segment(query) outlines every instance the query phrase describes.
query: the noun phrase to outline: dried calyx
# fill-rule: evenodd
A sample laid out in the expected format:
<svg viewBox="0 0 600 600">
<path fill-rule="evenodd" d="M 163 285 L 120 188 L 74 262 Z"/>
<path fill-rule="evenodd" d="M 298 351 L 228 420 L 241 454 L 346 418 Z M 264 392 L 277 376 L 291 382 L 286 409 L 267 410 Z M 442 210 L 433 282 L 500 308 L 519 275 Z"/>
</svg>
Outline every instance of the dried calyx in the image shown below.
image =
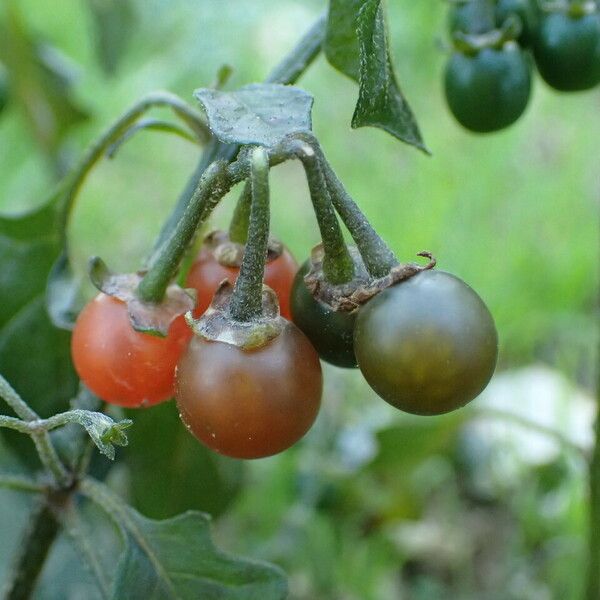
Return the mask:
<svg viewBox="0 0 600 600">
<path fill-rule="evenodd" d="M 116 298 L 126 303 L 130 320 L 133 328 L 138 331 L 162 337 L 166 337 L 172 323 L 175 319 L 194 309 L 196 302 L 196 290 L 182 288 L 174 284 L 168 286 L 163 300 L 160 304 L 142 301 L 136 294 L 138 286 L 145 273 L 115 274 L 111 273 L 103 261 L 98 257 L 92 257 L 89 263 L 89 272 L 90 278 L 95 287 L 103 293 Z"/>
<path fill-rule="evenodd" d="M 388 274 L 380 278 L 370 278 L 358 251 L 355 247 L 350 246 L 349 251 L 355 266 L 355 277 L 349 282 L 338 285 L 331 284 L 325 279 L 322 268 L 324 252 L 322 246 L 318 244 L 311 253 L 311 267 L 304 280 L 313 297 L 336 311 L 347 312 L 352 312 L 368 301 L 380 292 L 393 285 L 408 279 L 422 271 L 434 268 L 436 264 L 435 258 L 428 252 L 421 252 L 416 255 L 428 258 L 429 262 L 425 265 L 419 265 L 415 263 L 408 263 L 400 264 L 391 268 Z"/>
<path fill-rule="evenodd" d="M 215 230 L 207 235 L 204 240 L 203 247 L 214 255 L 215 259 L 223 266 L 240 268 L 246 245 L 231 241 L 228 233 L 221 230 Z M 283 251 L 283 244 L 277 239 L 270 237 L 268 243 L 267 258 L 267 262 L 271 262 L 280 256 Z"/>
<path fill-rule="evenodd" d="M 280 316 L 278 299 L 274 291 L 263 284 L 262 301 L 262 316 L 248 321 L 238 321 L 232 318 L 230 312 L 230 302 L 234 287 L 229 281 L 224 280 L 216 292 L 210 306 L 200 319 L 195 320 L 190 312 L 186 314 L 186 320 L 195 334 L 209 341 L 224 342 L 246 350 L 256 349 L 265 345 L 280 334 L 287 322 L 284 318 Z"/>
</svg>

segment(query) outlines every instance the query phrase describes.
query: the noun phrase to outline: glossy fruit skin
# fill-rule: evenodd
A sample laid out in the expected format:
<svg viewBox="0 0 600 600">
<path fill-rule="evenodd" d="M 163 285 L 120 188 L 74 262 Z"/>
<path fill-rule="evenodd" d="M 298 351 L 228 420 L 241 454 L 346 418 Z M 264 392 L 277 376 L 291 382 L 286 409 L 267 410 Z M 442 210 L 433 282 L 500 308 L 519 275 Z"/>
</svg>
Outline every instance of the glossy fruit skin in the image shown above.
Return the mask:
<svg viewBox="0 0 600 600">
<path fill-rule="evenodd" d="M 318 414 L 322 391 L 322 375 L 318 355 L 306 337 L 296 326 L 288 322 L 280 334 L 261 348 L 254 350 L 245 350 L 223 342 L 208 341 L 199 336 L 194 336 L 177 367 L 176 399 L 182 420 L 188 429 L 205 445 L 218 453 L 235 458 L 250 459 L 265 457 L 279 453 L 293 445 L 310 429 Z"/>
<path fill-rule="evenodd" d="M 77 374 L 90 390 L 107 402 L 126 407 L 150 406 L 173 397 L 174 387 L 175 367 L 192 334 L 183 317 L 179 317 L 172 323 L 167 337 L 163 338 L 135 331 L 131 325 L 125 303 L 113 297 L 101 293 L 85 306 L 77 319 L 71 342 L 72 357 Z"/>
<path fill-rule="evenodd" d="M 460 279 L 448 273 L 437 271 L 424 271 L 405 281 L 386 289 L 361 308 L 357 320 L 355 332 L 355 351 L 362 374 L 377 394 L 389 403 L 406 412 L 421 415 L 437 415 L 457 409 L 475 398 L 486 387 L 496 366 L 498 338 L 492 316 L 480 297 Z"/>
<path fill-rule="evenodd" d="M 454 52 L 447 63 L 445 75 L 445 93 L 448 106 L 459 123 L 469 130 L 480 133 L 496 131 L 507 127 L 516 121 L 526 109 L 531 94 L 531 69 L 528 59 L 516 43 L 507 43 L 502 50 L 486 48 L 474 55 L 467 55 L 460 52 Z"/>
<path fill-rule="evenodd" d="M 589 14 L 580 18 L 574 18 L 561 12 L 555 12 L 546 15 L 542 18 L 534 46 L 534 56 L 539 73 L 548 85 L 560 91 L 580 91 L 592 88 L 600 83 L 600 13 Z"/>
<path fill-rule="evenodd" d="M 499 0 L 497 4 L 495 13 L 497 26 L 501 26 L 511 15 L 515 15 L 519 17 L 522 27 L 522 32 L 518 39 L 519 43 L 524 47 L 532 44 L 536 33 L 539 22 L 539 12 L 536 2 L 531 0 Z"/>
<path fill-rule="evenodd" d="M 448 29 L 450 33 L 458 32 L 469 33 L 482 33 L 477 28 L 478 9 L 475 0 L 453 4 L 449 7 L 448 18 Z"/>
<path fill-rule="evenodd" d="M 200 252 L 197 259 L 192 266 L 187 276 L 186 286 L 196 289 L 198 295 L 194 317 L 199 318 L 209 306 L 215 292 L 222 281 L 227 279 L 233 284 L 237 279 L 240 268 L 221 265 L 209 248 L 203 248 Z M 280 256 L 272 260 L 268 260 L 265 266 L 264 283 L 275 291 L 279 299 L 281 315 L 287 319 L 291 319 L 289 300 L 294 277 L 298 267 L 296 261 L 288 250 L 284 248 Z"/>
<path fill-rule="evenodd" d="M 346 368 L 355 368 L 357 364 L 353 344 L 354 329 L 357 312 L 337 312 L 313 297 L 303 280 L 310 267 L 310 262 L 306 261 L 296 275 L 291 292 L 291 312 L 294 323 L 303 331 L 317 351 L 321 359 L 336 366 Z"/>
</svg>

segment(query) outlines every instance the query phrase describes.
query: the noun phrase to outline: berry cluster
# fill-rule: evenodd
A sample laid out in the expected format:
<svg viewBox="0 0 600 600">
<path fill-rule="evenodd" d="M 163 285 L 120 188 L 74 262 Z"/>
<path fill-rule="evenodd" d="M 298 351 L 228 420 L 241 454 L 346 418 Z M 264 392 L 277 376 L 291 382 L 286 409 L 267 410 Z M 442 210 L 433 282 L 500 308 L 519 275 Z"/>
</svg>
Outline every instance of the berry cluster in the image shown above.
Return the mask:
<svg viewBox="0 0 600 600">
<path fill-rule="evenodd" d="M 531 95 L 533 64 L 546 84 L 559 91 L 570 92 L 590 89 L 600 84 L 600 8 L 594 0 L 476 0 L 457 0 L 452 3 L 449 13 L 448 26 L 453 43 L 453 51 L 447 63 L 444 80 L 446 100 L 453 115 L 466 129 L 482 133 L 500 130 L 514 123 L 525 111 Z"/>
<path fill-rule="evenodd" d="M 427 252 L 428 265 L 400 264 L 354 203 L 329 165 L 314 137 L 288 139 L 281 155 L 302 160 L 323 242 L 300 268 L 283 245 L 269 237 L 269 169 L 275 161 L 263 147 L 248 147 L 240 154 L 247 182 L 228 232 L 210 233 L 186 276 L 186 290 L 171 283 L 155 295 L 161 264 L 172 265 L 170 249 L 147 274 L 110 275 L 97 258 L 92 263 L 92 279 L 102 292 L 81 311 L 72 336 L 72 354 L 76 370 L 86 385 L 105 401 L 128 407 L 143 407 L 164 401 L 175 395 L 183 423 L 203 444 L 220 453 L 237 458 L 258 458 L 281 452 L 299 440 L 315 421 L 321 404 L 322 376 L 319 358 L 343 368 L 358 368 L 376 393 L 396 408 L 415 414 L 432 415 L 452 411 L 477 397 L 493 375 L 497 356 L 497 335 L 491 314 L 477 294 L 456 276 L 434 270 L 435 260 Z M 214 195 L 226 193 L 223 167 L 216 164 L 202 183 L 197 197 L 215 205 Z M 346 246 L 336 214 L 341 217 L 357 246 Z M 196 225 L 209 214 L 200 201 Z M 188 215 L 182 218 L 181 229 L 191 234 Z M 180 239 L 174 236 L 173 248 L 181 247 Z"/>
</svg>

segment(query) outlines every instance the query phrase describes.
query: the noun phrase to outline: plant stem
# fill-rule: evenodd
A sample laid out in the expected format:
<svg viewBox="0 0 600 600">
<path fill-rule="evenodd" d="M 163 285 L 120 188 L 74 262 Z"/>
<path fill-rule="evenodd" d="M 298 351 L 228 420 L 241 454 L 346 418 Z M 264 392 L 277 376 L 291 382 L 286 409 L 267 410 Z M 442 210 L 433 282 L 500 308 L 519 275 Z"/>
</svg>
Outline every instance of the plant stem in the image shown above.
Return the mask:
<svg viewBox="0 0 600 600">
<path fill-rule="evenodd" d="M 0 473 L 0 488 L 8 489 L 10 490 L 31 493 L 43 493 L 47 490 L 47 486 L 40 484 L 34 480 L 20 475 L 14 475 L 6 473 Z"/>
<path fill-rule="evenodd" d="M 214 138 L 207 146 L 196 169 L 187 183 L 177 202 L 175 207 L 162 229 L 155 243 L 152 253 L 146 262 L 150 269 L 158 259 L 166 242 L 170 237 L 172 230 L 176 227 L 198 184 L 203 173 L 209 164 L 219 159 L 229 162 L 233 160 L 239 151 L 239 145 L 223 144 Z M 273 83 L 294 84 L 308 68 L 320 53 L 325 34 L 327 21 L 326 14 L 322 14 L 292 49 L 264 80 L 268 83 Z"/>
<path fill-rule="evenodd" d="M 600 596 L 600 368 L 597 370 L 597 387 L 596 391 L 597 403 L 597 411 L 594 429 L 594 446 L 589 467 L 589 525 L 587 578 L 586 589 L 586 600 L 598 600 Z"/>
<path fill-rule="evenodd" d="M 17 430 L 21 427 L 25 428 L 24 433 L 30 433 L 35 444 L 42 464 L 47 468 L 54 477 L 56 482 L 60 486 L 65 486 L 69 485 L 71 479 L 67 471 L 61 461 L 51 441 L 47 431 L 41 431 L 31 432 L 31 426 L 24 422 L 36 422 L 41 421 L 39 415 L 25 403 L 19 395 L 12 387 L 5 378 L 0 375 L 0 395 L 13 409 L 20 419 L 2 416 L 0 419 L 0 426 L 6 426 Z"/>
<path fill-rule="evenodd" d="M 177 226 L 164 248 L 160 256 L 140 282 L 137 291 L 139 298 L 147 302 L 158 302 L 162 301 L 166 289 L 177 270 L 181 259 L 194 235 L 198 225 L 208 217 L 218 202 L 227 192 L 233 184 L 226 174 L 226 163 L 222 161 L 215 161 L 203 174 L 198 185 Z"/>
<path fill-rule="evenodd" d="M 98 139 L 90 146 L 77 165 L 59 187 L 60 191 L 64 193 L 60 214 L 59 230 L 63 236 L 63 242 L 66 246 L 66 229 L 77 195 L 90 171 L 116 141 L 121 138 L 143 113 L 156 106 L 168 106 L 188 124 L 192 124 L 196 132 L 203 130 L 205 140 L 210 135 L 206 127 L 201 121 L 199 115 L 177 96 L 167 92 L 156 92 L 148 95 L 136 103 L 104 131 Z"/>
<path fill-rule="evenodd" d="M 300 139 L 293 139 L 290 144 L 290 150 L 302 163 L 305 170 L 314 210 L 317 218 L 323 244 L 324 255 L 323 262 L 323 273 L 326 280 L 333 284 L 341 284 L 352 280 L 354 273 L 354 264 L 347 247 L 333 207 L 332 201 L 317 154 L 311 145 Z"/>
<path fill-rule="evenodd" d="M 35 433 L 31 436 L 41 461 L 44 466 L 53 476 L 58 486 L 64 488 L 69 486 L 72 482 L 72 478 L 66 469 L 56 451 L 47 432 Z"/>
<path fill-rule="evenodd" d="M 577 456 L 587 464 L 588 458 L 586 449 L 574 442 L 561 432 L 551 427 L 546 426 L 527 418 L 509 411 L 490 407 L 479 407 L 474 409 L 474 418 L 489 418 L 493 420 L 501 420 L 521 427 L 527 430 L 535 432 L 554 440 L 561 447 Z"/>
<path fill-rule="evenodd" d="M 0 375 L 0 398 L 3 398 L 14 411 L 20 419 L 27 421 L 31 420 L 35 420 L 40 418 L 34 410 L 29 407 L 29 406 L 20 396 L 2 375 Z"/>
<path fill-rule="evenodd" d="M 30 598 L 34 590 L 48 554 L 59 532 L 60 528 L 49 505 L 48 498 L 43 498 L 35 507 L 29 519 L 27 527 L 16 555 L 6 583 L 2 591 L 2 600 L 26 600 Z"/>
<path fill-rule="evenodd" d="M 242 244 L 246 244 L 248 237 L 248 231 L 252 202 L 252 195 L 250 182 L 246 182 L 243 191 L 238 200 L 231 221 L 229 229 L 229 237 L 230 241 Z"/>
<path fill-rule="evenodd" d="M 248 242 L 245 249 L 239 275 L 236 281 L 230 304 L 230 314 L 234 320 L 245 322 L 258 318 L 262 315 L 262 290 L 264 271 L 268 248 L 268 242 L 270 218 L 269 195 L 269 158 L 264 148 L 257 147 L 252 150 L 250 158 L 250 172 L 251 208 L 248 232 Z"/>
<path fill-rule="evenodd" d="M 313 138 L 312 146 L 317 153 L 333 205 L 350 233 L 360 253 L 367 270 L 372 277 L 377 278 L 386 276 L 393 267 L 397 266 L 399 262 L 390 248 L 377 233 L 357 204 L 348 193 L 328 162 L 317 140 Z"/>
<path fill-rule="evenodd" d="M 302 37 L 295 46 L 280 62 L 267 77 L 265 81 L 269 83 L 293 84 L 297 81 L 317 57 L 320 54 L 325 35 L 327 23 L 327 13 L 325 12 L 317 18 L 317 19 Z"/>
</svg>

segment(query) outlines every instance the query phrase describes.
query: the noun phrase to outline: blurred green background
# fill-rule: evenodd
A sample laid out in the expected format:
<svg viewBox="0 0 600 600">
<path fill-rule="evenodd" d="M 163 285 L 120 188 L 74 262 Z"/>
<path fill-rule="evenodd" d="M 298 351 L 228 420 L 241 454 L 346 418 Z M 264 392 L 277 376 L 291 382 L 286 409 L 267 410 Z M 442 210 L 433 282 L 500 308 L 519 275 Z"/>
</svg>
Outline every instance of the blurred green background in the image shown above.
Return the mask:
<svg viewBox="0 0 600 600">
<path fill-rule="evenodd" d="M 326 396 L 317 425 L 300 445 L 283 455 L 249 464 L 241 492 L 215 524 L 216 537 L 225 549 L 280 563 L 289 574 L 292 597 L 298 599 L 569 599 L 579 597 L 584 576 L 586 533 L 586 464 L 582 456 L 590 449 L 598 339 L 597 317 L 600 180 L 598 141 L 600 137 L 600 91 L 569 95 L 553 93 L 538 78 L 526 116 L 505 132 L 483 137 L 466 133 L 453 120 L 444 104 L 441 82 L 446 5 L 442 1 L 388 2 L 393 51 L 401 85 L 416 115 L 432 157 L 428 157 L 375 129 L 350 130 L 349 124 L 357 94 L 357 87 L 320 58 L 299 84 L 315 96 L 314 129 L 335 169 L 380 233 L 407 262 L 421 249 L 433 252 L 440 268 L 458 274 L 481 294 L 496 318 L 501 342 L 500 365 L 494 382 L 473 407 L 439 419 L 405 417 L 379 400 L 357 374 L 326 367 Z M 27 24 L 77 64 L 74 97 L 92 116 L 70 132 L 65 145 L 66 161 L 79 155 L 101 130 L 139 97 L 156 89 L 169 89 L 192 103 L 192 90 L 212 83 L 221 64 L 234 66 L 230 88 L 263 78 L 325 6 L 319 1 L 136 0 L 127 49 L 114 78 L 107 77 L 97 64 L 91 17 L 83 0 L 20 1 Z M 72 250 L 82 274 L 88 255 L 99 254 L 115 270 L 137 270 L 199 156 L 199 149 L 185 141 L 156 133 L 142 133 L 94 171 L 80 198 L 70 228 Z M 54 176 L 52 162 L 40 148 L 15 102 L 0 119 L 0 211 L 18 212 L 42 202 Z M 301 168 L 292 163 L 273 170 L 273 231 L 302 261 L 319 238 Z M 218 209 L 212 225 L 225 227 L 237 190 Z"/>
</svg>

